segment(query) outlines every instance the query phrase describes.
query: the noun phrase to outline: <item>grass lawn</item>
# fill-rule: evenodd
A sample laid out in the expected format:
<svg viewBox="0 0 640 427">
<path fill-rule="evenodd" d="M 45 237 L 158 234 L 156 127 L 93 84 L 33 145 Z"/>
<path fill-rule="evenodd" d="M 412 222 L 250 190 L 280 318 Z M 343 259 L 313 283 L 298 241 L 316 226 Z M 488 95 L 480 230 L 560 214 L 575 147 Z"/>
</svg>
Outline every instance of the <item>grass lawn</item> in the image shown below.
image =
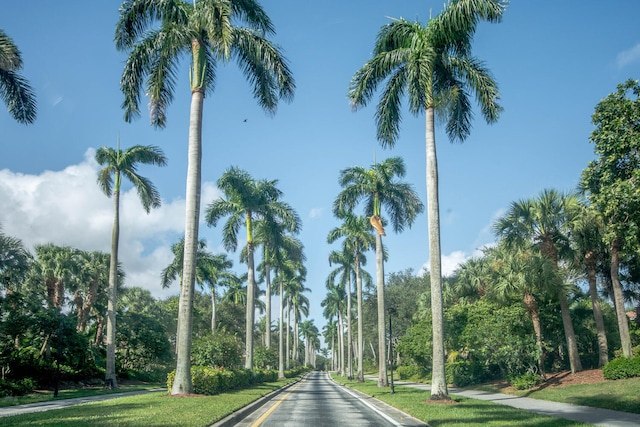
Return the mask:
<svg viewBox="0 0 640 427">
<path fill-rule="evenodd" d="M 520 390 L 510 391 L 511 394 L 538 399 L 616 410 L 633 413 L 640 413 L 640 378 L 622 379 L 621 380 L 609 381 L 593 384 L 582 384 L 568 385 L 560 387 L 542 387 L 536 390 Z M 490 387 L 483 387 L 484 390 L 500 392 L 505 392 L 498 389 Z"/>
<path fill-rule="evenodd" d="M 248 389 L 238 390 L 213 396 L 172 397 L 164 393 L 153 393 L 135 396 L 114 398 L 106 401 L 89 403 L 51 411 L 0 418 L 0 424 L 5 427 L 16 426 L 42 426 L 91 427 L 131 426 L 148 427 L 187 426 L 192 427 L 207 426 L 240 408 L 281 387 L 297 379 L 286 379 L 275 382 L 265 383 Z"/>
<path fill-rule="evenodd" d="M 505 426 L 557 427 L 566 426 L 590 426 L 591 424 L 580 423 L 558 418 L 545 416 L 514 408 L 489 402 L 453 396 L 453 403 L 433 403 L 429 401 L 430 392 L 396 385 L 394 394 L 390 394 L 387 388 L 378 388 L 376 382 L 370 380 L 363 383 L 356 383 L 345 378 L 334 376 L 336 381 L 374 397 L 409 414 L 433 427 L 446 426 L 467 427 L 475 427 L 479 425 L 492 427 Z"/>
<path fill-rule="evenodd" d="M 119 388 L 115 390 L 106 389 L 102 386 L 88 387 L 59 390 L 57 399 L 53 397 L 53 391 L 39 391 L 23 396 L 11 397 L 7 397 L 0 399 L 0 407 L 4 407 L 27 404 L 65 399 L 120 393 L 144 390 L 150 390 L 160 388 L 166 388 L 166 383 L 149 383 L 145 384 L 119 385 Z"/>
</svg>

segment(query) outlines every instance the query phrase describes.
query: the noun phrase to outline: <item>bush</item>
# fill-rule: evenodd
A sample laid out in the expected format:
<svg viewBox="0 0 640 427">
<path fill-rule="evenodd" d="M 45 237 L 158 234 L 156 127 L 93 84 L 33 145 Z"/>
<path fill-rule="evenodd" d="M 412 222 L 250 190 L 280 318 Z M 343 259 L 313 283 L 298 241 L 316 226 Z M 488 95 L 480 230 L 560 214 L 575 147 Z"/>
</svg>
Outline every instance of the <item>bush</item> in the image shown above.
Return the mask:
<svg viewBox="0 0 640 427">
<path fill-rule="evenodd" d="M 36 384 L 34 380 L 30 378 L 24 378 L 19 380 L 11 381 L 0 379 L 0 397 L 13 396 L 20 396 L 25 395 L 32 392 L 35 388 Z"/>
<path fill-rule="evenodd" d="M 509 382 L 515 389 L 520 390 L 524 390 L 529 389 L 541 383 L 541 378 L 537 375 L 533 373 L 529 372 L 519 376 L 509 378 Z"/>
<path fill-rule="evenodd" d="M 612 380 L 636 377 L 640 377 L 640 356 L 636 356 L 632 358 L 620 357 L 608 362 L 603 368 L 603 375 L 605 379 Z"/>
<path fill-rule="evenodd" d="M 447 383 L 460 387 L 464 387 L 473 384 L 481 383 L 484 378 L 484 368 L 480 364 L 467 360 L 460 361 L 447 363 L 445 367 L 446 377 Z"/>
<path fill-rule="evenodd" d="M 194 394 L 215 395 L 230 390 L 268 381 L 277 381 L 278 377 L 278 371 L 273 371 L 261 370 L 253 371 L 245 369 L 231 370 L 227 370 L 223 368 L 214 368 L 206 366 L 191 366 L 191 373 Z M 175 377 L 175 370 L 167 374 L 167 384 L 168 390 L 171 390 Z"/>
<path fill-rule="evenodd" d="M 198 339 L 194 341 L 191 355 L 193 364 L 199 366 L 222 367 L 229 369 L 240 368 L 242 361 L 243 350 L 241 341 L 237 337 L 221 332 L 217 332 L 214 334 Z"/>
<path fill-rule="evenodd" d="M 400 380 L 407 380 L 412 379 L 417 380 L 422 379 L 427 377 L 428 372 L 423 367 L 416 365 L 401 365 L 396 368 L 396 372 Z"/>
</svg>

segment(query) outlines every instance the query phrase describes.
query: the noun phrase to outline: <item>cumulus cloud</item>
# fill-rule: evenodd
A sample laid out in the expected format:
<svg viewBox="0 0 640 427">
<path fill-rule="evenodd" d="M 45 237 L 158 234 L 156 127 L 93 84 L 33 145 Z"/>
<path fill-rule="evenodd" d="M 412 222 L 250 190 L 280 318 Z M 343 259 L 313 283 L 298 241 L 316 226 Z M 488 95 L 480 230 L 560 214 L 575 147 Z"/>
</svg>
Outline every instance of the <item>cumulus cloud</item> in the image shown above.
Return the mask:
<svg viewBox="0 0 640 427">
<path fill-rule="evenodd" d="M 75 247 L 84 250 L 97 250 L 109 252 L 113 217 L 113 201 L 102 193 L 95 180 L 100 166 L 94 161 L 95 149 L 88 149 L 82 162 L 59 171 L 45 171 L 37 175 L 23 174 L 6 169 L 0 170 L 0 222 L 5 233 L 21 239 L 31 251 L 36 244 L 50 243 Z M 183 233 L 185 205 L 183 198 L 163 202 L 162 206 L 147 215 L 140 202 L 135 188 L 122 193 L 120 203 L 120 233 L 119 258 L 127 275 L 126 286 L 139 286 L 150 290 L 155 296 L 160 298 L 176 293 L 176 289 L 162 290 L 159 283 L 160 272 L 172 260 L 170 245 Z M 209 200 L 219 197 L 219 192 L 213 183 L 204 182 L 202 188 L 203 197 Z"/>
<path fill-rule="evenodd" d="M 616 58 L 616 64 L 619 68 L 623 68 L 627 65 L 640 60 L 640 42 L 633 47 L 625 51 L 619 53 Z"/>
<path fill-rule="evenodd" d="M 463 251 L 455 251 L 447 255 L 443 255 L 441 258 L 441 266 L 442 276 L 445 277 L 451 276 L 456 269 L 468 259 L 471 257 Z M 419 275 L 423 275 L 429 272 L 430 263 L 426 262 L 420 269 Z"/>
</svg>

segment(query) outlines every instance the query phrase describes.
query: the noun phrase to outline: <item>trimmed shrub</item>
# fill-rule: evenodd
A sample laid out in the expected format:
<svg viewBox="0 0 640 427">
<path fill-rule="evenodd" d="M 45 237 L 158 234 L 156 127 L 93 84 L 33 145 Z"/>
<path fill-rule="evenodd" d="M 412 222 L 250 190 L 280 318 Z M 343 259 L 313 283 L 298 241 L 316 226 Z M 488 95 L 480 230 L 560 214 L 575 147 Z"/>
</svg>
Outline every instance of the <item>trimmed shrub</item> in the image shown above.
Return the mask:
<svg viewBox="0 0 640 427">
<path fill-rule="evenodd" d="M 278 371 L 273 371 L 259 370 L 255 372 L 247 369 L 229 370 L 222 368 L 213 368 L 206 366 L 192 366 L 191 371 L 193 390 L 194 394 L 215 395 L 233 389 L 240 388 L 267 381 L 277 381 L 278 377 Z M 175 375 L 175 370 L 167 374 L 167 387 L 171 391 Z"/>
<path fill-rule="evenodd" d="M 632 358 L 620 357 L 608 362 L 603 368 L 603 374 L 604 378 L 610 380 L 623 379 L 635 377 L 640 377 L 640 356 L 636 356 Z"/>
<path fill-rule="evenodd" d="M 428 372 L 422 367 L 417 365 L 402 365 L 397 367 L 395 371 L 397 374 L 400 380 L 407 380 L 411 379 L 418 380 L 427 377 Z"/>
<path fill-rule="evenodd" d="M 515 389 L 520 390 L 524 390 L 529 389 L 541 383 L 541 378 L 537 375 L 533 373 L 529 372 L 522 375 L 509 378 L 509 382 Z"/>
</svg>

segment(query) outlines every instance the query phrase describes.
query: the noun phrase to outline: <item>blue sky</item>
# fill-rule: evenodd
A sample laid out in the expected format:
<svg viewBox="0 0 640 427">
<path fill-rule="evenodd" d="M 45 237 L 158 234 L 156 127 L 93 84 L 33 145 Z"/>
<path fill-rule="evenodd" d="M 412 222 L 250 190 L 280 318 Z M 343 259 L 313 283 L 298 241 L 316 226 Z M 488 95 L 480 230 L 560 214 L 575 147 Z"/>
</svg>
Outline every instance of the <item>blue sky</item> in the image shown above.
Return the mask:
<svg viewBox="0 0 640 427">
<path fill-rule="evenodd" d="M 134 191 L 125 193 L 122 201 L 120 258 L 127 273 L 127 285 L 148 288 L 158 298 L 177 293 L 177 285 L 165 291 L 159 285 L 160 270 L 171 261 L 170 246 L 183 232 L 189 100 L 187 61 L 184 61 L 165 130 L 153 130 L 145 113 L 134 123 L 124 123 L 119 85 L 125 55 L 115 50 L 113 36 L 120 1 L 58 1 L 37 0 L 5 3 L 0 25 L 22 50 L 25 76 L 37 94 L 38 117 L 34 126 L 16 124 L 7 113 L 0 113 L 0 222 L 5 233 L 22 239 L 28 246 L 48 242 L 90 250 L 109 249 L 112 205 L 95 184 L 97 166 L 92 158 L 97 147 L 115 146 L 119 134 L 123 148 L 136 144 L 160 145 L 170 160 L 166 168 L 143 167 L 139 171 L 155 183 L 163 197 L 163 207 L 145 215 Z M 504 112 L 497 124 L 488 127 L 477 114 L 471 135 L 464 144 L 450 144 L 440 126 L 436 133 L 440 174 L 443 269 L 447 272 L 494 240 L 489 226 L 514 200 L 536 196 L 544 187 L 567 191 L 575 187 L 586 164 L 595 157 L 589 139 L 592 112 L 599 100 L 615 90 L 617 84 L 640 75 L 640 33 L 637 26 L 640 3 L 634 0 L 582 1 L 513 1 L 500 24 L 480 24 L 475 38 L 474 53 L 490 67 L 499 85 Z M 339 224 L 330 211 L 339 189 L 339 170 L 355 165 L 368 166 L 389 156 L 403 156 L 407 167 L 406 181 L 411 183 L 426 204 L 424 118 L 404 114 L 400 137 L 394 150 L 382 150 L 375 140 L 374 105 L 352 113 L 345 95 L 352 74 L 369 58 L 378 29 L 393 16 L 424 22 L 441 11 L 443 0 L 328 0 L 316 3 L 296 0 L 268 0 L 261 2 L 276 26 L 275 40 L 285 51 L 298 86 L 293 103 L 281 105 L 275 117 L 266 116 L 258 107 L 238 68 L 232 63 L 220 69 L 217 87 L 205 100 L 203 138 L 203 208 L 219 194 L 214 183 L 228 166 L 240 166 L 256 178 L 277 179 L 286 199 L 304 219 L 301 236 L 306 252 L 312 316 L 319 327 L 323 325 L 321 302 L 329 269 L 327 258 L 332 247 L 325 242 L 328 231 Z M 385 271 L 421 270 L 428 260 L 427 219 L 423 213 L 411 229 L 397 235 L 389 231 L 385 241 L 390 256 Z M 201 235 L 215 253 L 222 251 L 220 232 L 202 224 Z M 229 254 L 241 272 L 237 254 Z M 373 275 L 373 262 L 367 267 Z"/>
</svg>

